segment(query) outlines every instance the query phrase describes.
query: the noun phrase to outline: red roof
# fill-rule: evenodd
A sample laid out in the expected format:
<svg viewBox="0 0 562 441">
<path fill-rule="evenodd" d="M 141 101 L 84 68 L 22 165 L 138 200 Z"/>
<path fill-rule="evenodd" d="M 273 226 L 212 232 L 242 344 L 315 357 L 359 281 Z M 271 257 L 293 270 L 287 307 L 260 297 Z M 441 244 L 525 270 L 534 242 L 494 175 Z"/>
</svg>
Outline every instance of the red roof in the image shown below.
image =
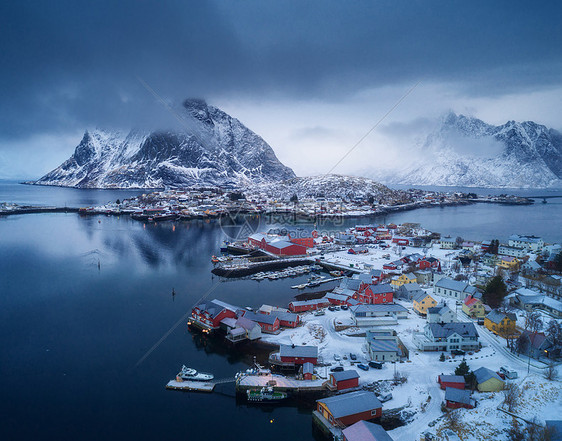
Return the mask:
<svg viewBox="0 0 562 441">
<path fill-rule="evenodd" d="M 477 302 L 480 299 L 475 298 L 471 296 L 468 296 L 465 300 L 464 302 L 466 306 L 470 306 Z"/>
</svg>

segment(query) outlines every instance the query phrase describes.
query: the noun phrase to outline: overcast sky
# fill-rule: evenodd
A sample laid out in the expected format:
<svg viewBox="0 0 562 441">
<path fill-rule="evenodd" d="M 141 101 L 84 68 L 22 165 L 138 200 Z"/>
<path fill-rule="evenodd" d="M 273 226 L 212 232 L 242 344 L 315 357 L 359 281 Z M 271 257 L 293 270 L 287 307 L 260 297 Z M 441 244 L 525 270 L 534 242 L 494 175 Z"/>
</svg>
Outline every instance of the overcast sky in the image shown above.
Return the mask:
<svg viewBox="0 0 562 441">
<path fill-rule="evenodd" d="M 54 2 L 17 0 L 0 3 L 0 178 L 35 178 L 45 173 L 70 156 L 86 128 L 129 129 L 133 127 L 166 128 L 174 126 L 173 118 L 140 83 L 140 78 L 172 104 L 189 97 L 200 97 L 233 115 L 261 136 L 272 146 L 281 160 L 301 175 L 327 172 L 414 84 L 421 82 L 385 120 L 334 172 L 361 173 L 370 167 L 364 158 L 386 164 L 399 160 L 414 138 L 432 125 L 433 120 L 449 110 L 478 117 L 497 125 L 510 120 L 532 120 L 561 130 L 562 100 L 562 6 L 561 2 L 475 1 L 285 1 L 147 1 L 141 0 L 105 1 L 58 0 Z"/>
</svg>

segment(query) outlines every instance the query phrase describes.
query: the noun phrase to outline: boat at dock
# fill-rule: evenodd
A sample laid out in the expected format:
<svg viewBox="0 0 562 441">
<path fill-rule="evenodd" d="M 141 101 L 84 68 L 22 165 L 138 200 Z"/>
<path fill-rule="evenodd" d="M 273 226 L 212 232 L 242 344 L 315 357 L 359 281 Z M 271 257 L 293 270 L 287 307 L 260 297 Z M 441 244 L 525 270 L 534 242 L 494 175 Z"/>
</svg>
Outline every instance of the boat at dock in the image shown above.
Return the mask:
<svg viewBox="0 0 562 441">
<path fill-rule="evenodd" d="M 284 392 L 276 391 L 270 386 L 269 386 L 258 389 L 250 389 L 246 390 L 248 401 L 259 402 L 265 402 L 278 401 L 287 398 L 288 394 Z"/>
<path fill-rule="evenodd" d="M 209 373 L 199 372 L 193 368 L 189 368 L 183 365 L 181 370 L 178 374 L 176 378 L 179 382 L 179 379 L 186 381 L 199 381 L 206 382 L 210 381 L 214 379 L 214 375 Z"/>
</svg>

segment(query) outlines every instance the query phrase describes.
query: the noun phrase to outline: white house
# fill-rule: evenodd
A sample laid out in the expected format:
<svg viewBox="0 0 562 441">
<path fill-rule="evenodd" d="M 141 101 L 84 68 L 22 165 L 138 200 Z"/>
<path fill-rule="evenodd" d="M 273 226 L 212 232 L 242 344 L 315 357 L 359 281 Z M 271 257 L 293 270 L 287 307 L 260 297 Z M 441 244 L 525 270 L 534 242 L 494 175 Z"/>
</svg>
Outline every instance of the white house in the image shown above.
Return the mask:
<svg viewBox="0 0 562 441">
<path fill-rule="evenodd" d="M 524 248 L 534 252 L 540 251 L 544 246 L 544 242 L 542 238 L 530 235 L 513 235 L 509 237 L 508 245 L 512 247 Z"/>
<path fill-rule="evenodd" d="M 475 350 L 479 348 L 478 333 L 472 322 L 458 322 L 454 323 L 427 323 L 423 333 L 413 333 L 413 341 L 420 351 L 428 351 Z"/>
<path fill-rule="evenodd" d="M 427 323 L 449 323 L 456 322 L 457 318 L 456 313 L 451 310 L 448 306 L 444 305 L 436 305 L 438 306 L 428 308 L 427 313 Z"/>
<path fill-rule="evenodd" d="M 453 298 L 457 300 L 463 301 L 467 296 L 477 294 L 477 289 L 465 282 L 460 281 L 456 281 L 445 277 L 437 281 L 434 286 L 433 293 L 441 296 Z"/>
</svg>

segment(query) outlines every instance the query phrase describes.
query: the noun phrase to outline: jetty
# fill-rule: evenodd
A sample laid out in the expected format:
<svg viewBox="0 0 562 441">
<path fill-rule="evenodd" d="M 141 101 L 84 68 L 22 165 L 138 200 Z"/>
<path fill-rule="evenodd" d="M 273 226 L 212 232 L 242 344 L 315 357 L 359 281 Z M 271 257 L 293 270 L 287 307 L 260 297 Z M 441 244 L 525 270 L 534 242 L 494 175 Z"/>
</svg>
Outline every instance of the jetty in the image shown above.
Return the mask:
<svg viewBox="0 0 562 441">
<path fill-rule="evenodd" d="M 314 263 L 314 259 L 306 257 L 298 257 L 294 258 L 284 258 L 266 261 L 251 262 L 249 261 L 233 263 L 228 262 L 221 264 L 219 263 L 212 271 L 213 274 L 223 277 L 228 277 L 232 278 L 248 276 L 260 272 L 283 269 L 295 266 L 309 265 Z"/>
<path fill-rule="evenodd" d="M 236 382 L 236 378 L 226 378 L 207 382 L 199 381 L 195 381 L 185 380 L 181 381 L 173 380 L 169 381 L 166 385 L 166 389 L 173 390 L 187 391 L 206 392 L 212 392 L 217 385 Z"/>
<path fill-rule="evenodd" d="M 283 392 L 287 392 L 291 394 L 305 393 L 309 392 L 313 393 L 324 392 L 328 392 L 324 384 L 327 380 L 323 379 L 309 380 L 298 380 L 294 378 L 287 377 L 283 375 L 270 373 L 266 375 L 247 374 L 241 373 L 236 380 L 236 391 L 244 393 L 249 389 L 254 389 L 264 387 L 272 387 L 274 391 Z"/>
</svg>

